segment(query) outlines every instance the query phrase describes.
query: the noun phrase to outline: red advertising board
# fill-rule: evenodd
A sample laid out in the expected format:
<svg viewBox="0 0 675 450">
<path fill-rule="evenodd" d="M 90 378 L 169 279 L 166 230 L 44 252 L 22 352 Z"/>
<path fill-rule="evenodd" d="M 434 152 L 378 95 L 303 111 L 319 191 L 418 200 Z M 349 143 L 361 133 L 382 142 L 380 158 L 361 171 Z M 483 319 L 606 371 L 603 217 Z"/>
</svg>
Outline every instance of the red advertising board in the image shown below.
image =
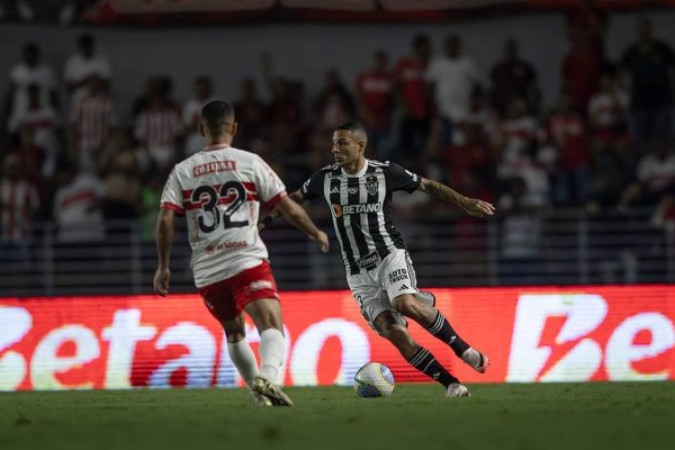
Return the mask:
<svg viewBox="0 0 675 450">
<path fill-rule="evenodd" d="M 412 323 L 411 334 L 454 373 L 466 382 L 519 382 L 653 380 L 675 379 L 675 288 L 667 286 L 634 287 L 506 288 L 484 289 L 435 289 L 438 305 L 466 340 L 492 357 L 492 366 L 486 375 L 478 375 L 456 358 L 449 348 Z M 121 296 L 117 297 L 0 299 L 0 390 L 69 389 L 187 386 L 191 387 L 234 386 L 242 384 L 227 354 L 223 331 L 194 294 L 162 298 L 151 296 Z M 283 372 L 286 385 L 350 384 L 355 371 L 367 361 L 379 361 L 391 367 L 398 381 L 426 381 L 425 377 L 407 365 L 395 349 L 367 326 L 349 292 L 343 291 L 283 292 L 282 301 L 287 339 L 286 363 Z M 258 335 L 249 322 L 248 338 L 257 348 Z"/>
</svg>

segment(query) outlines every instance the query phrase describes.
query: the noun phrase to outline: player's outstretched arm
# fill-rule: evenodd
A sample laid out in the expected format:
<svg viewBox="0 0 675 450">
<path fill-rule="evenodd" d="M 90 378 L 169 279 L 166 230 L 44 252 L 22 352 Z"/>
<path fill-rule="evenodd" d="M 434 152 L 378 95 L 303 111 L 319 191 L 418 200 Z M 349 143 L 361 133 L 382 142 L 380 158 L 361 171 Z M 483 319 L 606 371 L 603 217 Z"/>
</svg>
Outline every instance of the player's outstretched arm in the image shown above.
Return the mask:
<svg viewBox="0 0 675 450">
<path fill-rule="evenodd" d="M 462 195 L 445 185 L 436 181 L 425 178 L 422 179 L 419 190 L 434 198 L 456 204 L 463 209 L 470 215 L 476 217 L 482 217 L 489 216 L 494 214 L 495 208 L 491 203 L 478 199 L 473 199 Z"/>
<path fill-rule="evenodd" d="M 258 223 L 258 230 L 261 231 L 266 228 L 270 226 L 281 214 L 277 207 L 274 209 Z M 300 191 L 301 190 L 296 190 L 287 196 L 297 203 L 302 204 L 306 200 Z"/>
<path fill-rule="evenodd" d="M 162 296 L 166 296 L 169 290 L 170 272 L 169 266 L 174 230 L 175 211 L 168 209 L 162 209 L 158 217 L 156 227 L 156 243 L 158 263 L 153 282 L 155 292 Z"/>
<path fill-rule="evenodd" d="M 293 226 L 304 233 L 313 240 L 319 243 L 321 249 L 325 254 L 329 249 L 329 243 L 327 235 L 317 228 L 304 209 L 288 196 L 282 199 L 276 206 L 276 210 Z"/>
</svg>

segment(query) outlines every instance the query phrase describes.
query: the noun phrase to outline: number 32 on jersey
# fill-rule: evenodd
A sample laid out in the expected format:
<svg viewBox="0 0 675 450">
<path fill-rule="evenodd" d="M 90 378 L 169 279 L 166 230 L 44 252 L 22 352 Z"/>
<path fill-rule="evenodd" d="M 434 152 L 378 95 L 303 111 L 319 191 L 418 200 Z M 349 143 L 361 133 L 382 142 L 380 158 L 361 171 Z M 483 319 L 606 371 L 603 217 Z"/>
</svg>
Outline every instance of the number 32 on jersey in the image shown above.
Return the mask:
<svg viewBox="0 0 675 450">
<path fill-rule="evenodd" d="M 232 219 L 234 213 L 247 201 L 247 193 L 243 184 L 237 181 L 229 181 L 220 186 L 203 185 L 193 190 L 190 199 L 193 208 L 200 208 L 201 212 L 198 218 L 198 225 L 201 232 L 206 233 L 210 233 L 217 230 L 221 226 L 225 229 L 249 226 L 249 220 L 244 220 L 236 221 Z M 219 205 L 227 205 L 222 211 L 219 207 Z"/>
</svg>

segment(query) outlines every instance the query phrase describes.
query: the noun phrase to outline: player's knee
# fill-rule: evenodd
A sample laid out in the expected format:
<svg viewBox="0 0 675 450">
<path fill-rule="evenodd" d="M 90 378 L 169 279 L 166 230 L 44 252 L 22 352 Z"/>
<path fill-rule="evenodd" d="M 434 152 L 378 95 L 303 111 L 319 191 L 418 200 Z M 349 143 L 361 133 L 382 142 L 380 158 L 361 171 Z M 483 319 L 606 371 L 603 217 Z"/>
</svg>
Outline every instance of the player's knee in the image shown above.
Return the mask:
<svg viewBox="0 0 675 450">
<path fill-rule="evenodd" d="M 244 331 L 231 331 L 225 330 L 227 342 L 230 343 L 234 343 L 239 342 L 245 339 L 246 336 Z"/>
<path fill-rule="evenodd" d="M 250 303 L 245 309 L 253 320 L 257 328 L 261 331 L 270 328 L 275 328 L 283 331 L 280 311 L 277 303 L 273 303 L 271 301 L 258 301 Z"/>
<path fill-rule="evenodd" d="M 243 320 L 240 318 L 236 318 L 232 320 L 223 321 L 222 325 L 226 335 L 227 342 L 231 343 L 235 343 L 240 341 L 244 339 L 246 335 Z"/>
<path fill-rule="evenodd" d="M 394 298 L 392 305 L 395 310 L 401 314 L 408 317 L 415 317 L 419 315 L 419 303 L 412 294 L 403 294 Z"/>
</svg>

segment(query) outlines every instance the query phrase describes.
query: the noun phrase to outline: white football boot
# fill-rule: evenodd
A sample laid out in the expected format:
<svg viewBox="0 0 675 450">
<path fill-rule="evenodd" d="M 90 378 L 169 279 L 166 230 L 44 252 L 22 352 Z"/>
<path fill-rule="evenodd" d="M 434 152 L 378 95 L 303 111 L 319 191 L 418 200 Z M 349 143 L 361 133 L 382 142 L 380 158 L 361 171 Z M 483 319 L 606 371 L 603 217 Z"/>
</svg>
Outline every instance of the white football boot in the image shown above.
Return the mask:
<svg viewBox="0 0 675 450">
<path fill-rule="evenodd" d="M 486 372 L 490 364 L 489 358 L 485 355 L 471 347 L 470 347 L 462 354 L 461 358 L 464 362 L 473 368 L 473 369 L 482 374 Z"/>
<path fill-rule="evenodd" d="M 446 396 L 449 397 L 468 397 L 471 395 L 467 387 L 459 383 L 452 383 L 448 386 Z"/>
</svg>

